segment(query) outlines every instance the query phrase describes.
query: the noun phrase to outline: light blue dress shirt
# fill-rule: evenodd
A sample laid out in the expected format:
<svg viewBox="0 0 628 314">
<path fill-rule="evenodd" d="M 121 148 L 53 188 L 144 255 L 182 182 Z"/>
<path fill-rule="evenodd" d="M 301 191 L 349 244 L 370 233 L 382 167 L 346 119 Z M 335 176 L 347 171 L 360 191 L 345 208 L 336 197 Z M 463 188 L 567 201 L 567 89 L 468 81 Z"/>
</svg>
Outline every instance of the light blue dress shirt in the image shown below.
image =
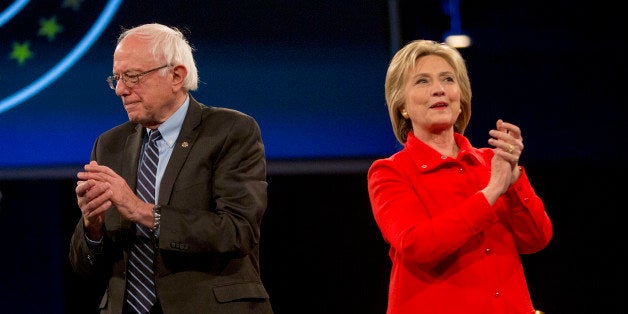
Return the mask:
<svg viewBox="0 0 628 314">
<path fill-rule="evenodd" d="M 173 150 L 177 138 L 180 132 L 189 104 L 189 94 L 182 106 L 170 117 L 158 127 L 158 128 L 163 138 L 157 141 L 157 145 L 159 152 L 159 159 L 156 176 L 155 194 L 155 203 L 158 204 L 159 198 L 160 183 Z M 145 140 L 142 151 L 142 157 L 143 155 L 143 151 L 148 141 Z"/>
</svg>

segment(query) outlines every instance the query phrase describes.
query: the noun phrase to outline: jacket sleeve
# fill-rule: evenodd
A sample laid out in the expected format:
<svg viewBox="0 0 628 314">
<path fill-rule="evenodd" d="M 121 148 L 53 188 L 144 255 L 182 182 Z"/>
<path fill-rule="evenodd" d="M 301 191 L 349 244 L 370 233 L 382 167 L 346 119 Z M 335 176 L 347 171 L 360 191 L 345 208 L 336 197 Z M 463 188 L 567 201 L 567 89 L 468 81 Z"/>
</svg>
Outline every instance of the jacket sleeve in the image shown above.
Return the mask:
<svg viewBox="0 0 628 314">
<path fill-rule="evenodd" d="M 69 258 L 71 266 L 76 273 L 87 279 L 94 279 L 105 280 L 107 272 L 104 263 L 105 256 L 101 253 L 102 248 L 105 244 L 101 242 L 99 250 L 90 246 L 87 242 L 83 225 L 83 218 L 81 218 L 77 224 L 74 232 L 71 238 L 70 243 Z"/>
<path fill-rule="evenodd" d="M 519 178 L 507 191 L 505 197 L 502 197 L 503 203 L 500 204 L 500 209 L 498 213 L 502 222 L 510 228 L 512 234 L 518 249 L 521 254 L 529 254 L 538 252 L 547 246 L 553 235 L 553 229 L 551 221 L 545 210 L 544 204 L 542 200 L 536 193 L 531 184 L 523 167 L 521 167 L 521 174 Z"/>
</svg>

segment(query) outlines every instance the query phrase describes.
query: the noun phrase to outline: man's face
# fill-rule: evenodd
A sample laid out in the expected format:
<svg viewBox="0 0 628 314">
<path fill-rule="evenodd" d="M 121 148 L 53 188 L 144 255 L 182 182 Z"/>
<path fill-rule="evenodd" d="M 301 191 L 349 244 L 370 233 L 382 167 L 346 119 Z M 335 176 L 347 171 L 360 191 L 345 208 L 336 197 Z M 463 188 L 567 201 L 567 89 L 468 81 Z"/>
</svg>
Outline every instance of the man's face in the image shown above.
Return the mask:
<svg viewBox="0 0 628 314">
<path fill-rule="evenodd" d="M 113 73 L 121 78 L 115 87 L 115 92 L 121 99 L 130 121 L 142 124 L 146 127 L 156 126 L 162 123 L 173 111 L 175 95 L 172 86 L 172 72 L 170 67 L 166 67 L 152 71 L 149 71 L 166 65 L 164 61 L 157 60 L 150 52 L 151 47 L 147 41 L 142 39 L 137 36 L 129 35 L 122 40 L 115 49 L 113 64 Z M 135 78 L 132 77 L 144 72 L 148 72 Z"/>
</svg>

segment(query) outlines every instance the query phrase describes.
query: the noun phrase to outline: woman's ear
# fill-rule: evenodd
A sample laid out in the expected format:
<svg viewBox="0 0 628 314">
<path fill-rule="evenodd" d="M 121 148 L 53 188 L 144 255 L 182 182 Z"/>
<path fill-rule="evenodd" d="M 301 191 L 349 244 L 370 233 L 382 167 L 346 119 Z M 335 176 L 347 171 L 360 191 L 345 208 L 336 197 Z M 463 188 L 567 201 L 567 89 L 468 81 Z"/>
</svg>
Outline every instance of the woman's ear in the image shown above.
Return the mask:
<svg viewBox="0 0 628 314">
<path fill-rule="evenodd" d="M 402 109 L 400 113 L 401 113 L 401 114 L 404 118 L 405 119 L 409 119 L 409 115 L 405 108 L 403 109 Z"/>
</svg>

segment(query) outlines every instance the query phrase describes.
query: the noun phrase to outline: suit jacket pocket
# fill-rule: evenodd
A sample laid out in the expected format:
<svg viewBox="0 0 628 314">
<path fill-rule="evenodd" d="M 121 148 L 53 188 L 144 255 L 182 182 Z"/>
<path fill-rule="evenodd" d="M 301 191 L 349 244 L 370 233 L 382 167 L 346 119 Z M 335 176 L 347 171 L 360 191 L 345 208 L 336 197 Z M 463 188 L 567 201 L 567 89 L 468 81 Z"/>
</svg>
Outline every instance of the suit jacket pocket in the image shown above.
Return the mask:
<svg viewBox="0 0 628 314">
<path fill-rule="evenodd" d="M 223 303 L 242 300 L 268 299 L 269 296 L 263 285 L 261 283 L 253 282 L 247 283 L 239 283 L 220 286 L 214 287 L 213 290 L 215 296 L 218 302 Z"/>
</svg>

